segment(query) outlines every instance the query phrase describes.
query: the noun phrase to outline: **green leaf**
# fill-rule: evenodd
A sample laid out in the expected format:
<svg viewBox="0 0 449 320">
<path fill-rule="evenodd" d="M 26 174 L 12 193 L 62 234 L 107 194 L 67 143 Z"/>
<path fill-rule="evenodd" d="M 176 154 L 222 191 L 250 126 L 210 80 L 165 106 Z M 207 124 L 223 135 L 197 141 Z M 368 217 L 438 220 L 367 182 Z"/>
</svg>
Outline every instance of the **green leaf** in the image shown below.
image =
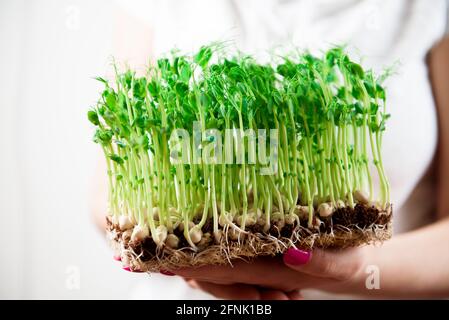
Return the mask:
<svg viewBox="0 0 449 320">
<path fill-rule="evenodd" d="M 94 136 L 94 142 L 99 143 L 103 145 L 108 145 L 111 141 L 113 134 L 114 133 L 110 130 L 106 129 L 97 129 Z"/>
<path fill-rule="evenodd" d="M 146 115 L 142 115 L 140 116 L 134 120 L 134 122 L 136 125 L 138 127 L 142 129 L 143 129 L 147 127 L 147 123 L 148 119 Z"/>
<path fill-rule="evenodd" d="M 212 51 L 210 47 L 204 46 L 202 47 L 201 47 L 199 52 L 195 55 L 194 60 L 196 63 L 204 69 L 207 65 L 212 56 Z"/>
<path fill-rule="evenodd" d="M 182 98 L 186 97 L 186 96 L 188 93 L 188 86 L 184 83 L 180 82 L 177 82 L 175 86 L 175 90 L 178 95 Z"/>
<path fill-rule="evenodd" d="M 383 87 L 381 85 L 377 84 L 376 85 L 376 94 L 378 98 L 384 100 L 385 102 L 386 96 L 385 91 Z"/>
<path fill-rule="evenodd" d="M 364 112 L 364 110 L 361 104 L 362 103 L 356 102 L 354 105 L 354 109 L 357 114 L 363 114 Z"/>
<path fill-rule="evenodd" d="M 108 81 L 101 77 L 95 77 L 97 78 L 93 78 L 96 80 L 103 83 L 108 86 Z"/>
<path fill-rule="evenodd" d="M 134 97 L 142 99 L 145 98 L 145 92 L 146 80 L 143 78 L 141 78 L 134 83 L 133 91 L 133 95 Z"/>
<path fill-rule="evenodd" d="M 368 93 L 371 98 L 375 98 L 376 96 L 375 89 L 371 83 L 367 81 L 364 81 L 364 85 Z"/>
<path fill-rule="evenodd" d="M 158 84 L 154 81 L 152 81 L 147 84 L 148 90 L 153 97 L 157 97 L 159 94 Z"/>
<path fill-rule="evenodd" d="M 370 106 L 370 115 L 371 115 L 375 116 L 377 113 L 379 109 L 379 106 L 377 104 L 373 103 L 371 103 Z"/>
<path fill-rule="evenodd" d="M 186 61 L 182 60 L 178 67 L 179 80 L 182 82 L 187 83 L 188 83 L 192 74 L 191 68 L 189 64 Z"/>
<path fill-rule="evenodd" d="M 106 103 L 110 110 L 115 110 L 116 108 L 116 97 L 114 93 L 112 92 L 108 92 L 108 94 L 106 96 Z"/>
<path fill-rule="evenodd" d="M 167 58 L 157 59 L 157 64 L 161 72 L 163 78 L 167 78 L 171 72 L 170 70 L 171 66 L 170 67 L 170 62 Z"/>
<path fill-rule="evenodd" d="M 116 154 L 109 154 L 109 158 L 113 161 L 119 164 L 120 165 L 124 164 L 124 162 L 123 158 Z"/>
<path fill-rule="evenodd" d="M 88 120 L 95 125 L 98 126 L 100 123 L 97 112 L 92 110 L 90 110 L 89 112 L 88 110 L 87 117 L 88 115 Z"/>
<path fill-rule="evenodd" d="M 363 69 L 359 64 L 352 62 L 349 65 L 350 70 L 352 73 L 354 75 L 361 79 L 363 79 L 365 74 Z"/>
</svg>

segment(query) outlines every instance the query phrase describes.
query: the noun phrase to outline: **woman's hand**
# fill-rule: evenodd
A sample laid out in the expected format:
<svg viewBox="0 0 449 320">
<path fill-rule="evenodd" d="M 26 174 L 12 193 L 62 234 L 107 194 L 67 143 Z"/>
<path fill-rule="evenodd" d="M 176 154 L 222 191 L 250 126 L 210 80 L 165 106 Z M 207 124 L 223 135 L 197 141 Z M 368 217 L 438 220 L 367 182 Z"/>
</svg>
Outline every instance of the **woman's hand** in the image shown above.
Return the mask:
<svg viewBox="0 0 449 320">
<path fill-rule="evenodd" d="M 397 236 L 380 246 L 368 246 L 340 251 L 314 250 L 312 254 L 291 248 L 282 258 L 259 258 L 250 263 L 240 261 L 235 263 L 234 267 L 220 266 L 212 266 L 190 269 L 180 269 L 171 271 L 185 278 L 195 281 L 195 285 L 220 298 L 239 299 L 263 299 L 267 298 L 298 299 L 298 290 L 312 288 L 334 293 L 342 293 L 368 297 L 395 298 L 447 298 L 449 293 L 449 252 L 446 247 L 449 242 L 449 217 L 423 228 Z M 379 285 L 367 287 L 366 283 Z"/>
<path fill-rule="evenodd" d="M 314 250 L 313 253 L 292 248 L 287 251 L 282 258 L 259 258 L 250 263 L 239 261 L 235 262 L 233 266 L 208 266 L 197 268 L 185 268 L 172 271 L 176 274 L 185 278 L 191 286 L 201 289 L 219 298 L 232 299 L 300 299 L 299 290 L 310 288 L 321 289 L 331 292 L 359 292 L 366 290 L 365 285 L 366 274 L 365 269 L 369 247 L 358 248 L 338 251 L 322 250 Z"/>
</svg>

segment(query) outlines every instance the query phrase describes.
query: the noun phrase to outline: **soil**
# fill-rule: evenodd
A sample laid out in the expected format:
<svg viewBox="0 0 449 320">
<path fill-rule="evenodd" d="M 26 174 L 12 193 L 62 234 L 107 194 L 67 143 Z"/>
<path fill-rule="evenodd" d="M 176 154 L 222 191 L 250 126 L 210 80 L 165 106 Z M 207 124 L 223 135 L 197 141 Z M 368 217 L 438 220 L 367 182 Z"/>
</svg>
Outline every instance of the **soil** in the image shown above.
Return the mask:
<svg viewBox="0 0 449 320">
<path fill-rule="evenodd" d="M 150 237 L 141 242 L 134 243 L 129 240 L 129 233 L 120 231 L 118 227 L 111 223 L 111 219 L 107 217 L 108 229 L 108 234 L 116 255 L 122 256 L 122 261 L 133 270 L 146 271 L 156 271 L 180 267 L 199 266 L 210 264 L 232 264 L 232 259 L 250 259 L 260 256 L 273 256 L 282 253 L 292 246 L 299 248 L 310 250 L 314 248 L 327 248 L 340 249 L 378 242 L 390 239 L 392 230 L 392 210 L 391 205 L 384 210 L 371 206 L 357 204 L 354 208 L 346 207 L 337 209 L 330 217 L 314 219 L 315 227 L 311 229 L 307 228 L 307 221 L 301 221 L 292 225 L 285 224 L 281 229 L 273 223 L 268 232 L 264 233 L 262 226 L 256 225 L 246 228 L 249 233 L 236 240 L 232 240 L 227 234 L 226 230 L 222 230 L 226 236 L 222 238 L 220 244 L 215 242 L 212 231 L 212 221 L 208 221 L 202 229 L 205 239 L 199 246 L 199 250 L 195 252 L 190 247 L 179 229 L 173 230 L 179 239 L 179 249 L 171 249 L 167 247 L 158 248 Z"/>
</svg>

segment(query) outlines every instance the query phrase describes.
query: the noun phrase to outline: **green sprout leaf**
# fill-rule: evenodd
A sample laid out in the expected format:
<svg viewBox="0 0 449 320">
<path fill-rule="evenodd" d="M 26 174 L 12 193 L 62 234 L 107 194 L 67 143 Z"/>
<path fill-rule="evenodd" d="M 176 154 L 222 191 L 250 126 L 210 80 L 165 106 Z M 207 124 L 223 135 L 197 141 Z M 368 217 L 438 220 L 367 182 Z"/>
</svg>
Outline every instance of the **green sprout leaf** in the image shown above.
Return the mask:
<svg viewBox="0 0 449 320">
<path fill-rule="evenodd" d="M 93 124 L 97 126 L 100 124 L 100 123 L 97 112 L 92 110 L 91 110 L 87 112 L 88 120 Z"/>
<path fill-rule="evenodd" d="M 124 164 L 124 162 L 123 158 L 116 154 L 109 154 L 109 158 L 113 161 L 119 164 L 120 165 Z"/>
</svg>

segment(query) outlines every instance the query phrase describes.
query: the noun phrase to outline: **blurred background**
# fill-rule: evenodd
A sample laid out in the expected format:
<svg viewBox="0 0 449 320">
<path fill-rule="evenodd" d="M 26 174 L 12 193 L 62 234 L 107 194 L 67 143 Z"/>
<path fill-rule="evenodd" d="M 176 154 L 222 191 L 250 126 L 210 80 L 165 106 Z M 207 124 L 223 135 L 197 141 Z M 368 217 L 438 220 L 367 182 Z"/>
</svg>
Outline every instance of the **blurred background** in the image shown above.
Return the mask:
<svg viewBox="0 0 449 320">
<path fill-rule="evenodd" d="M 0 227 L 0 298 L 14 299 L 19 298 L 33 299 L 150 298 L 195 298 L 208 297 L 195 291 L 188 294 L 181 280 L 152 275 L 131 274 L 122 270 L 119 263 L 112 261 L 112 254 L 103 236 L 95 226 L 88 209 L 93 190 L 91 183 L 95 172 L 99 152 L 92 140 L 93 131 L 86 118 L 86 111 L 97 100 L 100 87 L 93 77 L 111 74 L 111 56 L 122 48 L 115 41 L 114 17 L 117 6 L 131 8 L 128 12 L 138 19 L 142 1 L 136 6 L 104 0 L 87 1 L 77 0 L 0 0 Z M 429 87 L 419 88 L 413 85 L 413 74 L 426 72 L 423 63 L 408 67 L 407 59 L 423 58 L 425 51 L 411 51 L 407 39 L 427 39 L 422 48 L 429 47 L 446 26 L 444 20 L 432 19 L 436 29 L 421 27 L 432 20 L 424 9 L 414 22 L 416 27 L 412 33 L 390 34 L 383 23 L 383 13 L 368 1 L 368 5 L 358 11 L 367 15 L 355 16 L 342 25 L 343 29 L 353 23 L 361 23 L 369 34 L 360 38 L 359 47 L 366 45 L 374 39 L 382 39 L 367 60 L 375 66 L 393 63 L 404 51 L 408 53 L 402 75 L 397 77 L 397 82 L 409 78 L 408 88 L 429 93 Z M 232 21 L 220 21 L 225 15 L 225 8 L 218 6 L 205 10 L 201 1 L 179 1 L 177 20 L 171 22 L 163 19 L 172 7 L 159 5 L 161 11 L 146 11 L 156 26 L 155 42 L 151 52 L 155 55 L 167 51 L 175 44 L 188 49 L 211 39 L 227 39 L 237 34 Z M 253 49 L 277 43 L 262 39 L 262 34 L 240 34 L 236 37 Z M 295 44 L 310 45 L 313 41 L 322 42 L 319 33 L 300 33 L 291 38 Z M 250 25 L 260 23 L 252 15 L 251 7 L 246 7 L 246 30 L 256 30 Z M 204 20 L 190 20 L 186 10 L 199 10 Z M 404 201 L 414 188 L 402 189 L 404 193 L 394 195 L 399 203 Z M 288 37 L 278 37 L 283 31 L 273 27 L 275 34 L 263 33 L 282 42 Z M 127 40 L 139 36 L 133 32 L 126 34 L 122 29 L 121 39 Z M 409 95 L 410 108 L 421 103 L 414 96 Z M 291 21 L 306 21 L 304 16 L 289 15 Z M 420 118 L 425 129 L 427 118 L 434 122 L 434 117 L 425 115 Z M 142 41 L 142 48 L 136 48 L 136 56 L 147 47 L 149 43 Z M 386 149 L 395 150 L 401 155 L 400 146 L 386 145 Z M 393 86 L 392 101 L 401 94 Z M 430 154 L 421 166 L 426 167 L 432 158 Z M 330 11 L 325 13 L 331 20 L 337 14 Z M 333 32 L 331 28 L 318 31 L 326 34 Z M 190 38 L 183 36 L 188 32 L 196 36 Z M 220 25 L 229 24 L 230 28 L 214 27 Z M 383 53 L 387 51 L 394 53 L 386 57 Z M 420 139 L 417 132 L 411 139 Z M 418 152 L 431 152 L 426 149 Z"/>
<path fill-rule="evenodd" d="M 110 1 L 24 0 L 0 0 L 0 112 L 0 216 L 2 229 L 0 233 L 0 298 L 48 299 L 137 298 L 140 286 L 148 291 L 147 297 L 157 290 L 157 297 L 168 297 L 168 290 L 154 284 L 159 276 L 136 275 L 123 271 L 119 263 L 115 262 L 104 238 L 93 223 L 89 210 L 89 198 L 93 188 L 91 184 L 98 159 L 98 148 L 92 141 L 92 129 L 86 120 L 86 111 L 97 99 L 100 88 L 93 77 L 109 73 L 112 50 L 113 14 L 114 3 Z M 165 288 L 172 286 L 170 297 L 176 298 L 176 280 L 166 280 Z"/>
<path fill-rule="evenodd" d="M 111 253 L 91 220 L 88 209 L 89 184 L 95 167 L 96 147 L 91 141 L 92 130 L 85 120 L 85 109 L 97 99 L 98 85 L 90 78 L 105 73 L 111 53 L 111 1 L 49 1 L 1 0 L 0 5 L 0 40 L 2 44 L 0 66 L 0 103 L 1 107 L 0 126 L 1 135 L 0 186 L 0 213 L 2 229 L 0 233 L 0 298 L 121 298 L 135 279 L 111 262 Z M 114 287 L 110 287 L 113 278 Z"/>
</svg>

